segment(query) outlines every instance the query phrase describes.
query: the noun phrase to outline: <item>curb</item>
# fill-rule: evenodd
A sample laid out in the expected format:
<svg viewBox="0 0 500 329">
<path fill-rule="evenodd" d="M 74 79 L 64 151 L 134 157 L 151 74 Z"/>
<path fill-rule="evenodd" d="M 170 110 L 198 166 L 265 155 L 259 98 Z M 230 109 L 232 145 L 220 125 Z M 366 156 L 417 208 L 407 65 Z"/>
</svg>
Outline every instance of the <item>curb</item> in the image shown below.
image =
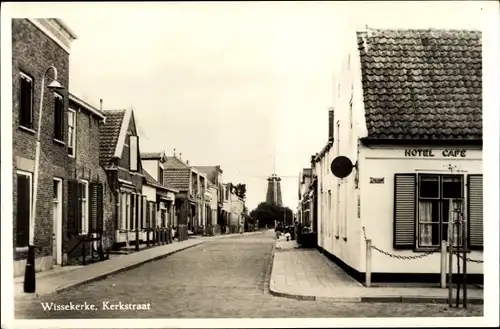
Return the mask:
<svg viewBox="0 0 500 329">
<path fill-rule="evenodd" d="M 269 292 L 273 295 L 277 297 L 300 300 L 319 301 L 324 301 L 348 303 L 402 303 L 413 304 L 417 303 L 434 304 L 448 304 L 448 298 L 444 297 L 407 296 L 377 296 L 355 297 L 328 297 L 305 295 L 286 293 L 278 291 L 275 287 L 272 278 L 272 270 L 274 263 L 274 254 L 276 249 L 274 244 L 271 262 L 271 272 L 269 280 Z M 484 305 L 484 298 L 468 298 L 468 304 L 473 305 Z M 455 299 L 453 299 L 453 304 L 455 304 Z"/>
<path fill-rule="evenodd" d="M 76 288 L 89 283 L 105 279 L 110 276 L 118 274 L 138 267 L 147 263 L 155 261 L 166 257 L 174 254 L 178 252 L 186 250 L 204 243 L 206 241 L 200 240 L 199 243 L 187 246 L 174 251 L 170 252 L 148 259 L 137 262 L 108 272 L 103 274 L 98 275 L 92 278 L 86 279 L 79 282 L 73 283 L 55 289 L 55 293 L 59 294 L 60 293 Z"/>
</svg>

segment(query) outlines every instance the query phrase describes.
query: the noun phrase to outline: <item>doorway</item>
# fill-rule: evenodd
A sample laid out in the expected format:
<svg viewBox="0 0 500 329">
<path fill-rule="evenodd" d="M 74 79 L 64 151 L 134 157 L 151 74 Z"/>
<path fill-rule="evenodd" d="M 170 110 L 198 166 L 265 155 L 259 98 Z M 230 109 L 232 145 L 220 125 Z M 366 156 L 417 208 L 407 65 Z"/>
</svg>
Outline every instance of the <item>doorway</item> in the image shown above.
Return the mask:
<svg viewBox="0 0 500 329">
<path fill-rule="evenodd" d="M 54 178 L 53 181 L 53 239 L 53 253 L 52 251 L 54 265 L 62 265 L 62 180 L 58 178 Z"/>
</svg>

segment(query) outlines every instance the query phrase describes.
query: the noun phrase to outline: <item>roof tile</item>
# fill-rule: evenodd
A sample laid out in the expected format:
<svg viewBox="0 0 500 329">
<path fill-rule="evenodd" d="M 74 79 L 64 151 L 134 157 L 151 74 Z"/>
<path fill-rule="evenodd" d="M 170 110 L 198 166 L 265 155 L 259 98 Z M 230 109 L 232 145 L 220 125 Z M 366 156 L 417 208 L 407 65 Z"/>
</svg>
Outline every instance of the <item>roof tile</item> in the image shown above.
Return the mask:
<svg viewBox="0 0 500 329">
<path fill-rule="evenodd" d="M 358 48 L 360 52 L 366 124 L 368 129 L 368 138 L 377 139 L 427 140 L 431 139 L 452 140 L 482 140 L 482 55 L 481 32 L 460 30 L 371 30 L 364 32 L 358 32 Z"/>
<path fill-rule="evenodd" d="M 106 123 L 101 127 L 100 132 L 100 160 L 101 164 L 105 167 L 109 165 L 109 162 L 114 154 L 120 132 L 121 127 L 125 113 L 125 110 L 107 110 L 103 112 L 106 117 Z"/>
</svg>

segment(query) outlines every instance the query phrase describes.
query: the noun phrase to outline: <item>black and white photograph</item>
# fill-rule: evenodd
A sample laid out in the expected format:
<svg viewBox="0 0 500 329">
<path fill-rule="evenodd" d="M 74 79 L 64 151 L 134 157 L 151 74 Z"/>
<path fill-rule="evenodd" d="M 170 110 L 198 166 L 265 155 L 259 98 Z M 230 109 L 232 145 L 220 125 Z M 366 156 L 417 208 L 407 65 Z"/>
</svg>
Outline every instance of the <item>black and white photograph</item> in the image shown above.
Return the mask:
<svg viewBox="0 0 500 329">
<path fill-rule="evenodd" d="M 499 4 L 495 1 L 278 1 L 168 2 L 3 2 L 1 16 L 1 94 L 2 328 L 192 328 L 301 327 L 498 326 L 499 176 Z"/>
</svg>

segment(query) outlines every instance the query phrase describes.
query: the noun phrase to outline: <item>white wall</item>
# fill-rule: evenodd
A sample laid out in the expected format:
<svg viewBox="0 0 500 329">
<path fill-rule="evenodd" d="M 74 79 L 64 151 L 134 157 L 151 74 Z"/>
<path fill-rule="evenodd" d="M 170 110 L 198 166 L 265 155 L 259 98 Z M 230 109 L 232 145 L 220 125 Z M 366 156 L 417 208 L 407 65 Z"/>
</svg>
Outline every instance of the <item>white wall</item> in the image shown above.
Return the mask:
<svg viewBox="0 0 500 329">
<path fill-rule="evenodd" d="M 142 191 L 143 195 L 144 195 L 147 197 L 148 201 L 152 201 L 156 202 L 156 188 L 147 185 L 143 185 Z"/>
<path fill-rule="evenodd" d="M 482 151 L 477 149 L 467 149 L 467 157 L 459 158 L 443 157 L 442 152 L 444 148 L 432 148 L 435 157 L 404 157 L 405 148 L 385 148 L 371 149 L 363 147 L 360 152 L 363 159 L 360 165 L 361 215 L 363 224 L 366 228 L 368 238 L 372 239 L 372 243 L 383 250 L 399 255 L 416 255 L 412 250 L 393 250 L 394 195 L 394 174 L 399 173 L 422 173 L 451 174 L 451 171 L 447 169 L 449 165 L 455 166 L 458 174 L 482 174 Z M 412 260 L 400 260 L 388 257 L 374 250 L 372 250 L 372 272 L 414 273 L 439 273 L 440 263 L 439 254 L 434 254 L 422 259 Z M 467 273 L 483 273 L 482 264 L 468 262 Z M 482 251 L 472 251 L 468 258 L 477 259 L 482 259 Z M 370 177 L 384 178 L 384 184 L 370 184 Z M 364 238 L 358 249 L 365 259 Z M 361 268 L 364 272 L 365 265 L 363 260 Z M 463 192 L 467 193 L 466 187 Z"/>
<path fill-rule="evenodd" d="M 158 172 L 159 161 L 157 160 L 142 160 L 143 169 L 147 171 L 155 180 L 159 181 Z"/>
<path fill-rule="evenodd" d="M 345 40 L 340 41 L 345 50 L 342 60 L 338 64 L 334 75 L 336 80 L 333 86 L 334 128 L 334 139 L 332 147 L 315 166 L 315 170 L 318 177 L 318 244 L 328 252 L 334 255 L 350 266 L 359 270 L 361 262 L 361 256 L 359 250 L 361 226 L 357 211 L 357 197 L 359 192 L 356 188 L 356 183 L 358 176 L 356 169 L 345 179 L 338 179 L 331 173 L 330 166 L 335 157 L 342 155 L 348 157 L 354 165 L 359 160 L 358 149 L 358 137 L 366 135 L 366 124 L 364 118 L 364 113 L 359 54 L 357 54 L 357 42 L 355 30 L 345 32 Z M 325 109 L 325 120 L 326 122 L 329 109 Z M 331 205 L 329 202 L 329 190 L 331 195 Z M 325 135 L 325 146 L 328 137 Z M 323 186 L 323 193 L 320 192 Z"/>
</svg>

